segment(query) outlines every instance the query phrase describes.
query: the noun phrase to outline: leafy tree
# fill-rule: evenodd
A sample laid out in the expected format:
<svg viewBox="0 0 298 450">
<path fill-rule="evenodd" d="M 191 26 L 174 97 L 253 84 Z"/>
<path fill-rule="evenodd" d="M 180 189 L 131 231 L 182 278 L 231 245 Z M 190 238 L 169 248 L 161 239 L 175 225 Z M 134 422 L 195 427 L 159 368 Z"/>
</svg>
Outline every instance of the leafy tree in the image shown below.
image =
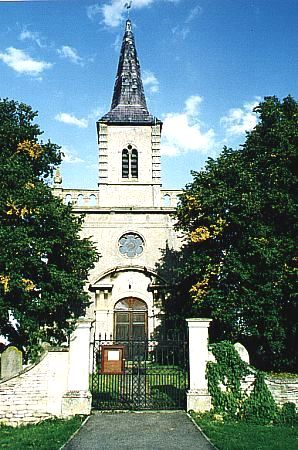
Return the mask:
<svg viewBox="0 0 298 450">
<path fill-rule="evenodd" d="M 179 262 L 171 277 L 175 279 L 176 284 L 171 301 L 166 302 L 166 310 L 179 315 L 182 308 L 184 314 L 207 315 L 213 318 L 212 334 L 214 339 L 238 340 L 248 347 L 255 364 L 262 368 L 294 370 L 297 365 L 297 301 L 295 297 L 295 232 L 297 211 L 295 200 L 296 189 L 295 164 L 297 160 L 298 138 L 298 103 L 290 96 L 281 101 L 274 97 L 268 97 L 254 109 L 259 114 L 259 122 L 251 132 L 247 133 L 246 142 L 239 151 L 225 147 L 217 159 L 209 159 L 204 170 L 193 173 L 193 182 L 184 189 L 176 214 L 177 228 L 185 233 L 185 243 L 180 255 L 173 255 Z M 160 269 L 166 271 L 168 266 L 165 262 Z"/>
<path fill-rule="evenodd" d="M 84 314 L 88 301 L 88 295 L 83 289 L 88 273 L 96 258 L 96 252 L 88 239 L 80 239 L 79 235 L 83 219 L 72 215 L 71 207 L 63 204 L 61 200 L 53 196 L 49 183 L 54 169 L 61 161 L 61 154 L 58 146 L 49 141 L 45 143 L 38 140 L 42 133 L 34 120 L 37 115 L 28 105 L 5 99 L 0 101 L 0 300 L 0 333 L 9 339 L 9 341 L 32 355 L 41 342 L 61 343 L 73 325 L 76 318 Z"/>
</svg>

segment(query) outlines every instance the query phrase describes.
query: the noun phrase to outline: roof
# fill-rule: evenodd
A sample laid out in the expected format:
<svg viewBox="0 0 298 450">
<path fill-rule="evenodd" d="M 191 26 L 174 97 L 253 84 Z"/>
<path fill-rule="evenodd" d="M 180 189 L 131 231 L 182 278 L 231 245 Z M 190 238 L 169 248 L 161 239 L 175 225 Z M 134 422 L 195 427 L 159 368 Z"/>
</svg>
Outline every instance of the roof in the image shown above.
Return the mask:
<svg viewBox="0 0 298 450">
<path fill-rule="evenodd" d="M 109 123 L 116 123 L 125 124 L 129 123 L 138 124 L 152 124 L 160 121 L 151 115 L 148 111 L 141 76 L 140 66 L 137 55 L 131 21 L 128 19 L 126 22 L 125 31 L 120 54 L 112 102 L 110 111 L 101 118 L 98 122 Z"/>
</svg>

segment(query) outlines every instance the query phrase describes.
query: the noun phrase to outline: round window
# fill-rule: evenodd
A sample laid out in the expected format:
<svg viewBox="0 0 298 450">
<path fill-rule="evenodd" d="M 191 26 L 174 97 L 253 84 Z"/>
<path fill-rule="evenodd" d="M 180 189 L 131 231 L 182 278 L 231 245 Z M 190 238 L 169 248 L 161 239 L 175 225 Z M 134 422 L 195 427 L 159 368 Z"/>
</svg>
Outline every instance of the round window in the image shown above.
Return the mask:
<svg viewBox="0 0 298 450">
<path fill-rule="evenodd" d="M 139 255 L 143 252 L 144 246 L 144 242 L 142 238 L 138 234 L 130 232 L 131 233 L 126 233 L 122 235 L 118 242 L 119 248 L 120 253 L 124 256 L 129 257 L 134 257 Z"/>
</svg>

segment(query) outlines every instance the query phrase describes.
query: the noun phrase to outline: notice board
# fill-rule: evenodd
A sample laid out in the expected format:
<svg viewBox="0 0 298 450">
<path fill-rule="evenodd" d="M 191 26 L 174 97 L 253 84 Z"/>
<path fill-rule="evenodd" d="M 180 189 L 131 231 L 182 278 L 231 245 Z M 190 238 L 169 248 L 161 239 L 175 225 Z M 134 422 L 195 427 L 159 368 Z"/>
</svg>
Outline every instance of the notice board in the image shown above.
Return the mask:
<svg viewBox="0 0 298 450">
<path fill-rule="evenodd" d="M 124 373 L 124 345 L 101 345 L 101 373 L 106 374 L 120 374 Z"/>
</svg>

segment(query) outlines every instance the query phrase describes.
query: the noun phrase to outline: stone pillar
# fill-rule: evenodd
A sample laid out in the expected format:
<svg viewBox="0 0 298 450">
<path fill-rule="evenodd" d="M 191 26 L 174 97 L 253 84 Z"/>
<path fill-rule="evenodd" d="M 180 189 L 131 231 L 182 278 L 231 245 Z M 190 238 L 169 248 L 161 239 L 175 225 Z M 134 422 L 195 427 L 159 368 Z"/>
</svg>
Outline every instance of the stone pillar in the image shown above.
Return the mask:
<svg viewBox="0 0 298 450">
<path fill-rule="evenodd" d="M 186 319 L 188 324 L 189 334 L 189 360 L 190 382 L 189 390 L 187 394 L 187 411 L 191 410 L 199 412 L 207 411 L 211 409 L 211 398 L 208 392 L 208 389 L 206 375 L 206 366 L 208 359 L 208 330 L 211 320 L 212 319 L 198 318 L 194 318 L 192 319 Z"/>
<path fill-rule="evenodd" d="M 62 404 L 62 416 L 72 416 L 78 414 L 82 414 L 86 415 L 90 414 L 91 408 L 91 394 L 89 390 L 90 338 L 91 320 L 82 318 L 78 320 L 77 327 L 70 337 L 68 371 L 68 391 L 64 394 Z"/>
</svg>

